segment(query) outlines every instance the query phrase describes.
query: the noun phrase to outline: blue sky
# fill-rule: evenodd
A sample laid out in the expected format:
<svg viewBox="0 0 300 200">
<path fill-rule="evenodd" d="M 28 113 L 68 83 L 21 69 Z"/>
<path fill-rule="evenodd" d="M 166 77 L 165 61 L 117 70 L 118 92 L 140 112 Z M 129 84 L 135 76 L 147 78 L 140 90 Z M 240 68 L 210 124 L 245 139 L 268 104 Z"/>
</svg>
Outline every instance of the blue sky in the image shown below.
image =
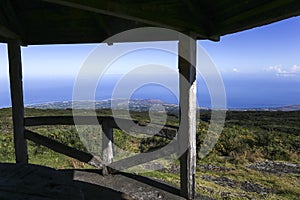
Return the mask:
<svg viewBox="0 0 300 200">
<path fill-rule="evenodd" d="M 207 51 L 218 67 L 220 71 L 230 73 L 234 72 L 259 74 L 265 72 L 275 73 L 280 72 L 279 67 L 282 72 L 293 72 L 293 67 L 295 71 L 300 72 L 300 17 L 295 17 L 268 25 L 237 33 L 230 35 L 224 36 L 219 43 L 215 43 L 207 41 L 199 42 Z"/>
<path fill-rule="evenodd" d="M 300 72 L 300 17 L 296 17 L 268 25 L 229 35 L 222 37 L 220 42 L 202 41 L 198 41 L 198 45 L 200 44 L 208 53 L 222 74 L 246 73 L 257 74 L 262 74 L 267 72 L 279 75 L 282 74 L 294 73 L 295 74 Z M 24 77 L 36 77 L 47 76 L 45 77 L 75 76 L 89 54 L 97 45 L 48 45 L 46 46 L 31 46 L 22 48 L 23 58 Z M 0 58 L 1 56 L 0 67 L 1 71 L 0 75 L 0 79 L 6 79 L 8 74 L 7 69 L 6 45 L 0 44 Z"/>
</svg>

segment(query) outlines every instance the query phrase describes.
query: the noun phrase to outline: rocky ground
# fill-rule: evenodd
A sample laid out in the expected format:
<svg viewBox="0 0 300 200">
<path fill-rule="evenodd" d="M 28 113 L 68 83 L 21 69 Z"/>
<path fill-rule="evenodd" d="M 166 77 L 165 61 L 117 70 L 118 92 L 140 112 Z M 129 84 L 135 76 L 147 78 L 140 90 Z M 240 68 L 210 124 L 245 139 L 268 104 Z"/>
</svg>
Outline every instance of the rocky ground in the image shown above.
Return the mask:
<svg viewBox="0 0 300 200">
<path fill-rule="evenodd" d="M 285 162 L 278 162 L 266 160 L 267 161 L 253 163 L 245 166 L 249 168 L 258 171 L 265 173 L 280 174 L 300 174 L 300 164 L 291 163 Z M 229 168 L 222 166 L 218 166 L 210 164 L 201 164 L 203 165 L 199 165 L 200 170 L 207 171 L 225 172 L 230 171 L 235 169 L 233 168 Z M 179 173 L 181 168 L 177 165 L 172 165 L 168 168 L 160 169 L 159 171 L 163 172 L 172 173 Z"/>
<path fill-rule="evenodd" d="M 201 169 L 199 170 L 207 171 L 211 171 L 224 172 L 232 170 L 233 170 L 235 169 L 227 168 L 222 166 L 218 166 L 210 164 L 203 164 L 198 166 Z M 179 165 L 172 165 L 168 168 L 165 168 L 158 171 L 169 173 L 180 173 L 180 169 Z"/>
<path fill-rule="evenodd" d="M 223 176 L 219 177 L 214 177 L 206 175 L 200 177 L 205 180 L 214 182 L 214 183 L 225 187 L 238 188 L 239 188 L 246 192 L 254 192 L 260 194 L 266 194 L 271 192 L 271 190 L 270 188 L 266 188 L 258 184 L 249 182 L 247 181 L 241 181 L 243 182 L 233 180 Z"/>
<path fill-rule="evenodd" d="M 224 198 L 230 195 L 230 196 L 243 197 L 249 199 L 254 199 L 246 193 L 251 192 L 261 195 L 266 195 L 273 192 L 271 188 L 267 188 L 259 184 L 248 181 L 237 181 L 224 176 L 217 177 L 208 175 L 203 175 L 197 178 L 214 183 L 221 186 L 226 187 L 237 189 L 244 191 L 244 193 L 237 193 L 235 194 L 227 192 L 223 192 L 219 195 Z M 283 162 L 276 162 L 267 160 L 266 161 L 250 164 L 245 166 L 250 169 L 259 171 L 263 173 L 269 173 L 278 175 L 283 174 L 295 174 L 300 175 L 300 165 L 298 164 Z M 236 169 L 232 168 L 228 168 L 223 166 L 218 166 L 210 164 L 203 164 L 199 166 L 200 170 L 204 172 L 212 171 L 213 172 L 227 172 Z M 168 168 L 159 171 L 170 173 L 179 173 L 180 169 L 178 165 L 173 165 Z M 198 189 L 206 192 L 211 194 L 215 193 L 214 189 L 199 185 L 197 185 Z"/>
<path fill-rule="evenodd" d="M 268 161 L 268 160 L 263 162 L 259 162 L 246 166 L 249 167 L 251 169 L 257 170 L 264 173 L 281 174 L 300 174 L 300 165 L 298 164 L 284 162 L 280 162 Z"/>
</svg>

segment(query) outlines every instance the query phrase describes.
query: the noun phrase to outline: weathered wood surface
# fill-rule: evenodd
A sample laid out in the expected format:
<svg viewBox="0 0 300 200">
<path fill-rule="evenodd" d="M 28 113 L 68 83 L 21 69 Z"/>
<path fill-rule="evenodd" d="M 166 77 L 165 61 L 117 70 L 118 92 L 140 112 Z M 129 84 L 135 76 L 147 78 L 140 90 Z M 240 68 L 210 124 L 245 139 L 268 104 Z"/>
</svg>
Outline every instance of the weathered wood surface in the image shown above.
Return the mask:
<svg viewBox="0 0 300 200">
<path fill-rule="evenodd" d="M 115 119 L 109 116 L 97 116 L 98 121 L 96 123 L 93 116 L 76 116 L 76 125 L 98 125 L 103 123 L 103 122 L 107 123 L 107 127 L 113 128 L 120 129 L 119 125 L 123 128 L 121 129 L 128 132 L 133 132 L 159 136 L 164 137 L 169 139 L 173 139 L 177 134 L 177 128 L 179 127 L 167 125 L 165 125 L 162 129 L 160 125 L 152 124 L 151 125 L 147 124 L 140 124 L 137 120 L 121 119 Z M 25 126 L 31 126 L 52 125 L 75 125 L 73 118 L 73 116 L 42 116 L 38 117 L 25 117 Z M 134 124 L 136 126 L 131 126 Z"/>
<path fill-rule="evenodd" d="M 75 171 L 75 174 L 73 171 L 74 179 L 95 184 L 104 187 L 119 191 L 125 194 L 123 197 L 128 200 L 184 200 L 184 198 L 179 195 L 179 189 L 173 185 L 165 183 L 149 178 L 137 175 L 125 173 L 115 173 L 111 176 L 102 176 L 101 174 L 93 173 L 85 171 Z M 202 195 L 198 194 L 196 196 L 196 200 L 212 200 L 212 199 Z M 109 197 L 104 200 L 111 200 L 115 198 Z M 98 200 L 102 198 L 98 198 L 94 200 Z"/>
<path fill-rule="evenodd" d="M 8 45 L 9 68 L 10 86 L 11 93 L 12 109 L 13 124 L 14 134 L 14 143 L 16 159 L 16 163 L 28 163 L 27 146 L 26 140 L 24 136 L 24 112 L 23 93 L 22 72 L 21 51 L 20 42 L 14 40 L 9 42 Z"/>
<path fill-rule="evenodd" d="M 90 154 L 65 145 L 54 140 L 50 139 L 46 137 L 33 132 L 29 130 L 25 130 L 25 137 L 30 140 L 36 143 L 47 147 L 54 151 L 55 151 L 76 159 L 83 162 L 87 163 L 98 168 L 102 168 L 103 166 L 103 162 L 98 158 Z"/>
<path fill-rule="evenodd" d="M 179 196 L 179 190 L 173 186 L 147 178 L 131 174 L 121 173 L 117 173 L 111 176 L 103 176 L 96 170 L 57 170 L 50 168 L 36 165 L 24 164 L 0 163 L 0 200 L 67 200 L 120 200 L 149 199 L 174 200 L 181 200 L 185 199 Z M 211 199 L 199 195 L 199 200 L 210 200 Z"/>
<path fill-rule="evenodd" d="M 113 128 L 111 128 L 107 122 L 108 121 L 104 121 L 102 124 L 102 158 L 105 165 L 103 168 L 103 173 L 104 175 L 108 175 L 109 170 L 105 167 L 108 165 L 112 163 L 113 161 L 114 156 L 113 143 Z"/>
<path fill-rule="evenodd" d="M 174 142 L 162 151 L 157 152 L 149 152 L 123 159 L 113 163 L 113 128 L 117 128 L 120 129 L 119 125 L 126 131 L 132 131 L 146 134 L 159 136 L 172 139 L 177 135 L 177 128 L 174 126 L 166 126 L 162 128 L 158 125 L 150 125 L 146 127 L 147 124 L 141 124 L 137 121 L 132 122 L 131 120 L 125 119 L 114 119 L 113 117 L 105 116 L 98 116 L 98 124 L 102 125 L 104 139 L 102 141 L 103 152 L 102 153 L 103 157 L 101 162 L 99 158 L 95 158 L 90 154 L 85 153 L 64 145 L 48 138 L 28 130 L 26 130 L 26 138 L 45 146 L 57 152 L 64 154 L 102 169 L 107 173 L 113 168 L 118 170 L 122 170 L 157 159 L 171 154 L 176 152 L 177 141 Z M 28 126 L 53 125 L 74 125 L 73 116 L 44 116 L 42 117 L 29 117 L 25 118 L 25 125 Z M 76 116 L 76 121 L 80 123 L 80 125 L 96 125 L 95 122 L 94 117 L 88 116 Z M 135 127 L 131 127 L 133 123 Z M 105 170 L 107 165 L 109 167 Z"/>
<path fill-rule="evenodd" d="M 112 163 L 113 161 L 113 129 L 107 124 L 109 123 L 103 122 L 102 125 L 102 148 L 103 160 L 106 165 Z"/>
<path fill-rule="evenodd" d="M 174 153 L 177 153 L 177 147 L 178 145 L 177 140 L 171 141 L 173 142 L 169 144 L 161 150 L 139 154 L 113 162 L 113 150 L 112 146 L 107 149 L 106 147 L 103 153 L 107 153 L 107 151 L 110 151 L 109 158 L 105 156 L 103 159 L 107 159 L 106 161 L 99 159 L 101 158 L 96 157 L 91 154 L 83 152 L 74 148 L 70 147 L 51 139 L 41 135 L 29 130 L 25 129 L 25 137 L 30 140 L 38 144 L 45 146 L 54 151 L 68 156 L 76 159 L 82 162 L 84 162 L 96 167 L 99 169 L 103 169 L 106 176 L 110 171 L 123 170 L 158 159 L 163 157 L 168 156 Z"/>
<path fill-rule="evenodd" d="M 6 27 L 2 25 L 0 25 L 0 36 L 1 36 L 8 39 L 9 40 L 15 39 L 19 39 L 20 37 L 12 31 L 10 30 Z"/>
<path fill-rule="evenodd" d="M 150 151 L 143 153 L 142 153 L 126 158 L 116 161 L 110 164 L 109 167 L 120 171 L 139 165 L 155 160 L 161 158 L 172 155 L 172 154 L 177 153 L 178 142 L 175 140 L 173 142 L 164 147 L 161 147 L 164 149 L 159 149 L 154 151 Z"/>
<path fill-rule="evenodd" d="M 178 64 L 180 76 L 179 82 L 180 88 L 180 124 L 178 138 L 180 150 L 180 153 L 184 153 L 183 154 L 180 159 L 180 169 L 181 191 L 181 195 L 187 199 L 194 199 L 195 193 L 195 184 L 196 162 L 196 113 L 197 109 L 196 94 L 196 49 L 197 45 L 196 40 L 193 40 L 188 37 L 182 37 L 179 41 L 178 48 L 180 57 L 178 58 L 179 62 Z"/>
<path fill-rule="evenodd" d="M 50 168 L 36 165 L 24 164 L 0 163 L 0 199 L 3 200 L 77 200 L 133 200 L 130 195 L 120 192 L 121 188 L 115 188 L 113 184 L 128 184 L 128 179 L 124 181 L 115 180 L 113 176 L 107 176 L 103 177 L 97 170 L 86 170 L 84 177 L 79 178 L 75 175 L 84 171 L 68 170 L 57 170 Z M 92 179 L 95 178 L 102 181 L 98 182 Z M 109 186 L 106 186 L 107 182 Z"/>
<path fill-rule="evenodd" d="M 32 165 L 0 163 L 0 199 L 11 200 L 21 200 L 25 199 L 36 200 L 50 200 L 57 199 L 62 200 L 64 199 L 81 200 L 85 199 L 81 190 L 81 189 L 72 183 L 72 179 L 66 177 L 54 170 L 50 168 L 43 167 Z"/>
</svg>

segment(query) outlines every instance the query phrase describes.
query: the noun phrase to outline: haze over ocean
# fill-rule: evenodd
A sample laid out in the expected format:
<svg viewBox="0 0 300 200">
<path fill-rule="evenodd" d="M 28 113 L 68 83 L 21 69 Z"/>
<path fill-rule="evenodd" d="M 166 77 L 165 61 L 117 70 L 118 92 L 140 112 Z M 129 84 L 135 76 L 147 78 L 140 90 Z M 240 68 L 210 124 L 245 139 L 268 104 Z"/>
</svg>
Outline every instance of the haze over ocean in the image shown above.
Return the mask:
<svg viewBox="0 0 300 200">
<path fill-rule="evenodd" d="M 224 84 L 226 92 L 227 104 L 227 108 L 261 108 L 276 107 L 290 105 L 300 105 L 300 86 L 300 80 L 296 77 L 267 77 L 263 76 L 259 77 L 244 76 L 237 77 L 223 76 Z M 25 105 L 59 101 L 72 101 L 72 96 L 74 79 L 49 79 L 33 80 L 25 79 L 24 84 L 24 99 Z M 137 89 L 130 97 L 134 99 L 158 99 L 168 103 L 179 103 L 176 95 L 166 88 L 162 86 L 154 84 L 147 84 Z M 97 89 L 95 100 L 104 100 L 112 98 L 112 92 L 120 77 L 119 75 L 106 75 L 100 82 Z M 199 106 L 210 107 L 210 98 L 209 93 L 202 79 L 198 79 L 198 84 L 197 97 Z M 2 88 L 0 92 L 0 107 L 9 107 L 11 106 L 8 82 L 1 81 Z M 175 83 L 178 77 L 172 77 Z M 124 97 L 128 92 L 124 91 Z"/>
</svg>

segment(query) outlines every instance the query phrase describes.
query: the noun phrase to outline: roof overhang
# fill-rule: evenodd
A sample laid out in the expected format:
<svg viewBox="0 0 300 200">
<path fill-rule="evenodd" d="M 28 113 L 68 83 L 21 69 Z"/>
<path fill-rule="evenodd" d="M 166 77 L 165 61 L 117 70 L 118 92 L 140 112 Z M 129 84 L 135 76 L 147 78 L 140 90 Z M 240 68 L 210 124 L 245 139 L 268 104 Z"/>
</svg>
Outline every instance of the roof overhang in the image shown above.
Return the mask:
<svg viewBox="0 0 300 200">
<path fill-rule="evenodd" d="M 271 1 L 263 0 L 241 0 L 243 1 L 229 0 L 157 0 L 148 1 L 142 0 L 103 0 L 99 1 L 93 0 L 13 0 L 2 0 L 0 3 L 0 42 L 6 42 L 11 39 L 19 39 L 23 45 L 48 44 L 89 43 L 99 43 L 111 36 L 120 32 L 134 28 L 150 26 L 168 28 L 179 31 L 186 34 L 195 36 L 198 39 L 207 39 L 218 41 L 221 36 L 232 33 L 260 26 L 291 17 L 300 15 L 300 0 L 275 0 Z"/>
</svg>

